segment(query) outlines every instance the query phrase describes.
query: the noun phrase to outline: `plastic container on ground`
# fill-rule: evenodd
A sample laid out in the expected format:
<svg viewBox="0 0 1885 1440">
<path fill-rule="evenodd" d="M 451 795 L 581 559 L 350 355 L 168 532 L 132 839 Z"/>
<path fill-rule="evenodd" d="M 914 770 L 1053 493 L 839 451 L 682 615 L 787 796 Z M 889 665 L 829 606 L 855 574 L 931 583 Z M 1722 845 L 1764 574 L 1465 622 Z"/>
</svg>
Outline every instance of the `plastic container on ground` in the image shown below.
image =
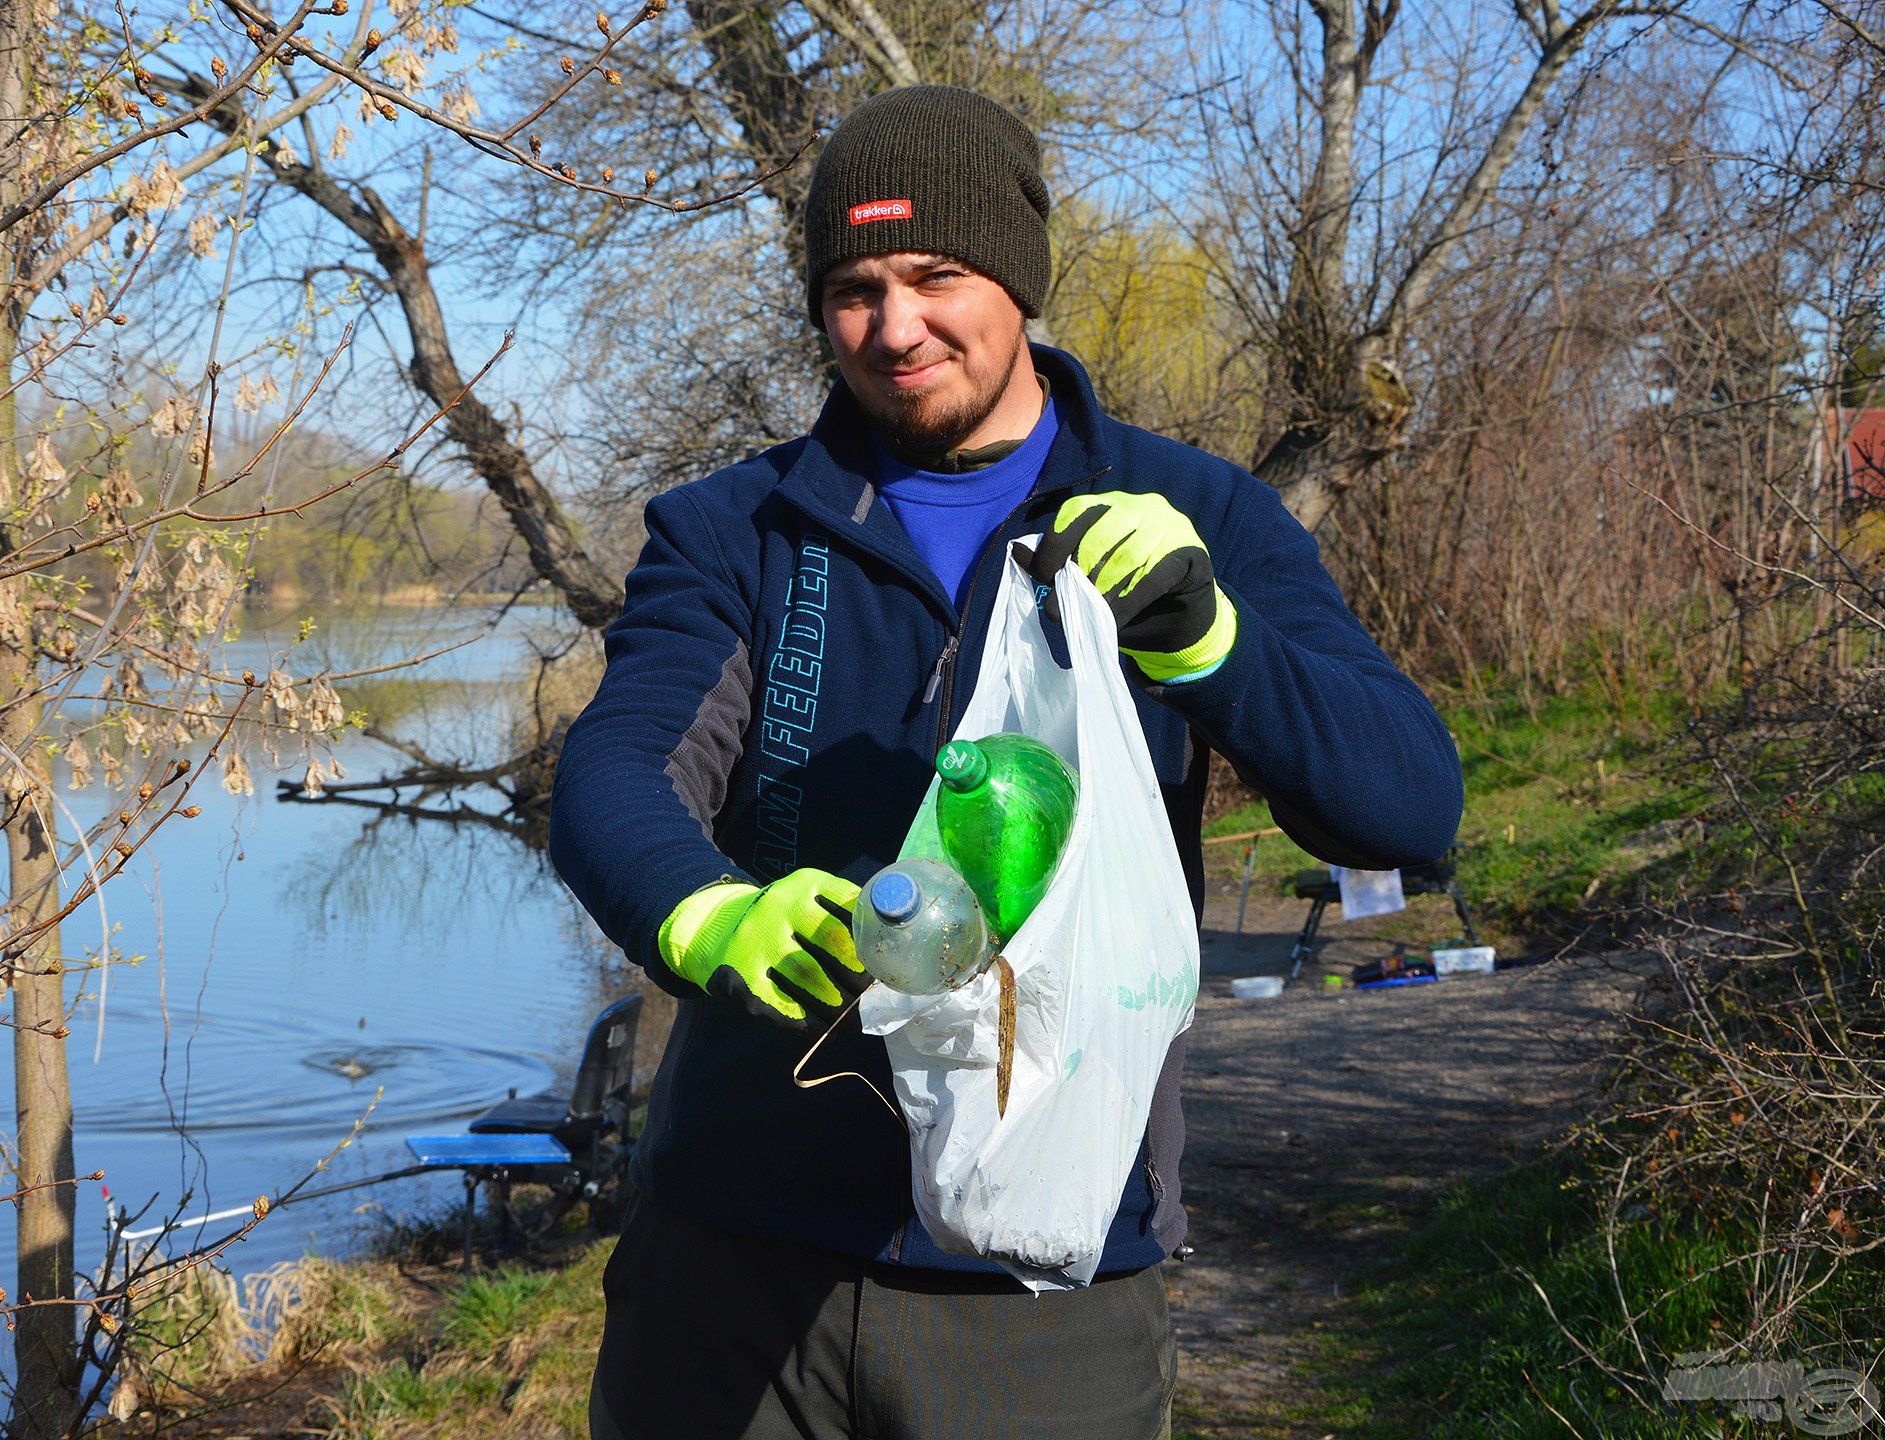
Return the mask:
<svg viewBox="0 0 1885 1440">
<path fill-rule="evenodd" d="M 1241 999 L 1262 999 L 1280 997 L 1284 987 L 1284 978 L 1279 976 L 1237 977 L 1230 982 L 1233 997 Z"/>
<path fill-rule="evenodd" d="M 1436 949 L 1430 953 L 1435 973 L 1442 976 L 1455 974 L 1492 973 L 1496 970 L 1496 949 L 1491 946 L 1476 946 L 1451 949 Z"/>
</svg>

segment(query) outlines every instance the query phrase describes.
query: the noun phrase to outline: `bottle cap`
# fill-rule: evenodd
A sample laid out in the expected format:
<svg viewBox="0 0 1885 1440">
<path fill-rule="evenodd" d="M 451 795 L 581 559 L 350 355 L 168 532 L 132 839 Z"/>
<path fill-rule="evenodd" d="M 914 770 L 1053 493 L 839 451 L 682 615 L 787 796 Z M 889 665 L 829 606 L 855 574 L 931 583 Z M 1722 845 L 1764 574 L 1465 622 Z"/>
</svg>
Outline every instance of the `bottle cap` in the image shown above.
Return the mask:
<svg viewBox="0 0 1885 1440">
<path fill-rule="evenodd" d="M 969 740 L 953 740 L 946 745 L 938 755 L 935 764 L 942 783 L 954 791 L 963 792 L 975 789 L 986 781 L 989 770 L 988 761 L 980 746 Z"/>
<path fill-rule="evenodd" d="M 913 878 L 902 870 L 890 869 L 879 874 L 871 884 L 869 898 L 873 909 L 882 921 L 892 924 L 904 924 L 915 918 L 922 905 L 922 895 L 919 887 Z"/>
</svg>

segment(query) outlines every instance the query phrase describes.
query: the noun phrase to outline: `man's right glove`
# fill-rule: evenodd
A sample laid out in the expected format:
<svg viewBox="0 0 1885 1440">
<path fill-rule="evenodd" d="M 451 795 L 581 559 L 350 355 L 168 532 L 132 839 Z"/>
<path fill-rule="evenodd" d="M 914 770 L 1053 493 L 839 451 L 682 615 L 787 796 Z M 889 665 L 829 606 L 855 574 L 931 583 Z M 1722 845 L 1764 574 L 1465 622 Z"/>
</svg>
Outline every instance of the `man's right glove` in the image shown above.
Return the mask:
<svg viewBox="0 0 1885 1440">
<path fill-rule="evenodd" d="M 825 1020 L 871 982 L 853 946 L 849 920 L 860 892 L 858 885 L 815 868 L 796 871 L 763 888 L 732 880 L 709 886 L 683 899 L 663 924 L 658 936 L 658 952 L 672 971 L 710 994 L 741 1003 L 751 1014 L 794 1029 L 806 1029 L 814 1014 Z"/>
<path fill-rule="evenodd" d="M 1237 635 L 1236 609 L 1215 581 L 1211 559 L 1192 522 L 1159 493 L 1108 492 L 1074 496 L 1063 504 L 1034 552 L 1017 542 L 1014 553 L 1038 584 L 1051 585 L 1069 558 L 1087 574 L 1115 614 L 1120 651 L 1134 661 L 1149 680 L 1162 684 L 1202 677 L 1219 667 L 1230 651 Z"/>
</svg>

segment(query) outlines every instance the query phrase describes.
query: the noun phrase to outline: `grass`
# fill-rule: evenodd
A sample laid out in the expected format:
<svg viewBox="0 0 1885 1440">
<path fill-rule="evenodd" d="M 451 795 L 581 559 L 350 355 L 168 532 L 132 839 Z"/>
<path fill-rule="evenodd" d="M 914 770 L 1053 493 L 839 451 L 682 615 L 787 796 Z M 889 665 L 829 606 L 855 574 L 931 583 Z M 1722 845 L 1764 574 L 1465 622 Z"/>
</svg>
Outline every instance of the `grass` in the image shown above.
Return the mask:
<svg viewBox="0 0 1885 1440">
<path fill-rule="evenodd" d="M 312 1256 L 282 1263 L 238 1281 L 227 1272 L 208 1265 L 191 1266 L 161 1283 L 145 1296 L 128 1350 L 159 1398 L 168 1401 L 240 1376 L 260 1363 L 287 1368 L 316 1358 L 330 1365 L 385 1352 L 403 1340 L 410 1323 L 411 1303 L 393 1266 L 373 1262 L 349 1263 Z"/>
<path fill-rule="evenodd" d="M 330 1434 L 356 1440 L 390 1440 L 415 1434 L 496 1433 L 490 1430 L 457 1430 L 457 1426 L 470 1417 L 486 1415 L 502 1398 L 504 1379 L 499 1373 L 446 1361 L 419 1365 L 403 1360 L 372 1368 L 350 1380 L 332 1403 Z"/>
<path fill-rule="evenodd" d="M 1473 905 L 1508 940 L 1548 928 L 1582 909 L 1616 898 L 1674 861 L 1683 844 L 1676 825 L 1694 809 L 1695 800 L 1663 776 L 1657 757 L 1683 720 L 1675 701 L 1668 698 L 1626 730 L 1595 689 L 1541 702 L 1532 710 L 1511 694 L 1477 704 L 1442 699 L 1439 706 L 1461 754 L 1467 800 L 1458 838 L 1460 878 Z M 1322 864 L 1284 836 L 1257 841 L 1253 884 L 1272 893 L 1284 894 L 1295 871 Z M 1267 804 L 1260 802 L 1231 811 L 1206 827 L 1206 837 L 1240 834 L 1272 824 Z M 1208 846 L 1212 866 L 1221 874 L 1236 874 L 1245 857 L 1242 844 Z"/>
<path fill-rule="evenodd" d="M 554 1278 L 551 1272 L 510 1267 L 487 1276 L 474 1275 L 463 1281 L 453 1295 L 441 1333 L 447 1343 L 473 1354 L 495 1354 L 517 1331 L 519 1318 Z"/>
<path fill-rule="evenodd" d="M 1583 1182 L 1576 1158 L 1560 1155 L 1454 1191 L 1355 1292 L 1342 1330 L 1325 1334 L 1313 1377 L 1329 1399 L 1325 1420 L 1348 1440 L 1397 1440 L 1408 1433 L 1445 1434 L 1455 1440 L 1563 1440 L 1568 1435 L 1649 1440 L 1775 1434 L 1775 1427 L 1718 1402 L 1663 1398 L 1661 1387 L 1682 1353 L 1724 1348 L 1746 1321 L 1743 1255 L 1758 1248 L 1751 1230 L 1703 1223 L 1695 1214 L 1642 1214 L 1618 1226 L 1613 1274 L 1601 1198 Z M 1855 1261 L 1814 1296 L 1804 1327 L 1778 1361 L 1799 1360 L 1807 1374 L 1830 1366 L 1864 1369 L 1876 1363 L 1885 1308 L 1885 1271 Z M 1629 1301 L 1634 1332 L 1623 1324 L 1622 1295 Z M 1632 1379 L 1611 1377 L 1592 1355 Z"/>
<path fill-rule="evenodd" d="M 1700 798 L 1676 788 L 1664 775 L 1663 751 L 1683 720 L 1672 696 L 1649 720 L 1628 731 L 1617 725 L 1608 706 L 1590 691 L 1544 702 L 1534 715 L 1511 697 L 1487 707 L 1456 711 L 1447 717 L 1460 746 L 1469 802 L 1460 832 L 1462 877 L 1471 894 L 1493 907 L 1511 925 L 1531 925 L 1617 895 L 1623 884 L 1671 858 L 1655 827 L 1688 816 Z"/>
<path fill-rule="evenodd" d="M 208 1267 L 195 1267 L 149 1298 L 141 1313 L 131 1355 L 141 1390 L 173 1417 L 197 1411 L 208 1396 L 235 1403 L 248 1425 L 267 1415 L 281 1432 L 344 1440 L 586 1440 L 588 1391 L 603 1328 L 602 1278 L 614 1239 L 587 1235 L 577 1217 L 569 1217 L 523 1262 L 465 1275 L 458 1272 L 458 1216 L 454 1210 L 382 1239 L 372 1255 L 344 1262 L 309 1255 L 238 1281 Z M 525 1190 L 517 1201 L 527 1220 L 544 1197 Z M 497 1238 L 488 1225 L 480 1235 L 485 1251 Z"/>
<path fill-rule="evenodd" d="M 412 1440 L 489 1440 L 489 1436 L 536 1440 L 580 1440 L 588 1434 L 587 1401 L 602 1325 L 602 1276 L 613 1242 L 586 1242 L 538 1267 L 515 1266 L 454 1279 L 433 1312 L 396 1347 L 386 1346 L 349 1364 L 349 1375 L 326 1407 L 322 1433 L 334 1440 Z"/>
</svg>

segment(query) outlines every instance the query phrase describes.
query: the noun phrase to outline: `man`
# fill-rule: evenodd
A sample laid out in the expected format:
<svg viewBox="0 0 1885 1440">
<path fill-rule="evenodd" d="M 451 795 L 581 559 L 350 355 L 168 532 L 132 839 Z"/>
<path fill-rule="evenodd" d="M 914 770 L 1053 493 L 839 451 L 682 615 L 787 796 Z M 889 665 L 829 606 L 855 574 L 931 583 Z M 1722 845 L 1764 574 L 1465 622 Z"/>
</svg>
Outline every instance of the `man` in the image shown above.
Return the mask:
<svg viewBox="0 0 1885 1440">
<path fill-rule="evenodd" d="M 1159 1266 L 1185 1235 L 1178 1188 L 1180 1039 L 1167 1058 L 1145 1139 L 1092 1286 L 1035 1298 L 987 1261 L 942 1252 L 913 1215 L 907 1137 L 894 1115 L 856 1079 L 798 1089 L 792 1069 L 864 978 L 847 930 L 860 883 L 894 858 L 973 681 L 1003 565 L 1019 537 L 1045 535 L 1026 560 L 1044 585 L 1070 556 L 1106 594 L 1196 908 L 1202 905 L 1199 823 L 1209 747 L 1226 755 L 1294 838 L 1330 862 L 1380 869 L 1436 860 L 1452 841 L 1462 806 L 1458 757 L 1432 706 L 1365 635 L 1277 494 L 1238 467 L 1107 418 L 1074 358 L 1025 340 L 1049 281 L 1046 195 L 1035 137 L 1002 107 L 963 89 L 917 85 L 870 99 L 835 129 L 818 161 L 806 208 L 807 301 L 842 375 L 811 434 L 654 499 L 597 695 L 569 730 L 554 781 L 550 845 L 555 866 L 604 930 L 681 1002 L 632 1163 L 629 1213 L 605 1278 L 607 1317 L 592 1397 L 592 1434 L 646 1440 L 1024 1437 L 1141 1440 L 1168 1433 L 1176 1354 Z M 821 1074 L 852 1070 L 891 1090 L 883 1046 L 851 1020 L 820 1050 Z"/>
</svg>

